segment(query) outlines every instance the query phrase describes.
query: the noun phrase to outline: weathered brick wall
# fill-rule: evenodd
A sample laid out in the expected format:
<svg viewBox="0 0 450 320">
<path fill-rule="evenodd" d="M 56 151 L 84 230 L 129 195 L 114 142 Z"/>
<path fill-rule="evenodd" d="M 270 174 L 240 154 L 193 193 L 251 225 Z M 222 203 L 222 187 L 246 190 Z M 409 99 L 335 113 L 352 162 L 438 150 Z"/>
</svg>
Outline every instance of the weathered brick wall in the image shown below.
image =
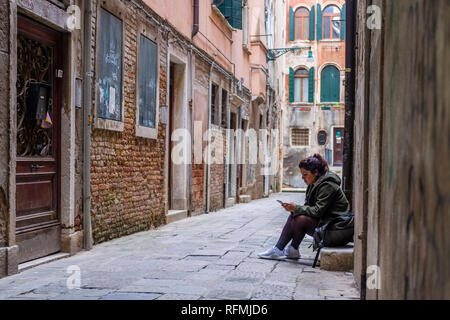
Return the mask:
<svg viewBox="0 0 450 320">
<path fill-rule="evenodd" d="M 226 141 L 226 134 L 225 130 L 217 126 L 213 126 L 212 130 L 214 131 L 216 136 L 222 138 L 215 139 L 211 144 L 217 149 L 222 148 L 222 159 L 217 160 L 222 162 L 219 164 L 211 164 L 210 169 L 210 206 L 209 211 L 216 211 L 224 207 L 223 200 L 225 190 L 224 187 L 224 164 L 223 158 L 226 154 L 226 150 L 224 148 Z M 215 156 L 219 158 L 219 155 L 212 154 L 211 157 Z"/>
<path fill-rule="evenodd" d="M 124 15 L 125 34 L 123 38 L 125 42 L 123 80 L 125 85 L 123 94 L 124 104 L 124 132 L 116 132 L 104 130 L 94 129 L 92 133 L 91 144 L 91 183 L 92 199 L 91 203 L 92 225 L 94 242 L 97 243 L 155 227 L 165 223 L 165 205 L 166 201 L 164 183 L 165 138 L 166 129 L 164 124 L 159 123 L 157 140 L 135 137 L 136 105 L 136 80 L 135 69 L 137 50 L 137 20 L 145 21 L 146 17 L 131 4 L 127 2 L 127 11 Z M 165 41 L 160 41 L 158 45 L 160 49 L 160 105 L 166 103 L 166 54 Z"/>
</svg>

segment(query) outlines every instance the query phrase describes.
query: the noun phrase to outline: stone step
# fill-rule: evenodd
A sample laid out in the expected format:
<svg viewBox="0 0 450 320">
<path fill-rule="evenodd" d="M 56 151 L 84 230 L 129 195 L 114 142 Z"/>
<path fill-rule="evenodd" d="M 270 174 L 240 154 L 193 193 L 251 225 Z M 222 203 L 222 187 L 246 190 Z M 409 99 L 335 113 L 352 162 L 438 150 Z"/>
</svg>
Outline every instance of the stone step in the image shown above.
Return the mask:
<svg viewBox="0 0 450 320">
<path fill-rule="evenodd" d="M 240 195 L 239 197 L 240 203 L 249 203 L 251 200 L 251 196 L 249 195 Z"/>
<path fill-rule="evenodd" d="M 53 254 L 48 256 L 36 259 L 28 262 L 22 263 L 18 265 L 18 269 L 19 273 L 34 267 L 51 262 L 59 260 L 65 258 L 70 257 L 69 253 L 60 252 L 60 253 Z"/>
<path fill-rule="evenodd" d="M 167 224 L 177 221 L 187 218 L 187 210 L 169 210 L 167 216 L 166 215 L 166 220 Z"/>
<path fill-rule="evenodd" d="M 352 244 L 350 244 L 343 247 L 335 247 L 337 248 L 326 247 L 322 248 L 320 254 L 320 269 L 331 271 L 349 271 L 353 270 L 354 264 L 354 248 Z"/>
</svg>

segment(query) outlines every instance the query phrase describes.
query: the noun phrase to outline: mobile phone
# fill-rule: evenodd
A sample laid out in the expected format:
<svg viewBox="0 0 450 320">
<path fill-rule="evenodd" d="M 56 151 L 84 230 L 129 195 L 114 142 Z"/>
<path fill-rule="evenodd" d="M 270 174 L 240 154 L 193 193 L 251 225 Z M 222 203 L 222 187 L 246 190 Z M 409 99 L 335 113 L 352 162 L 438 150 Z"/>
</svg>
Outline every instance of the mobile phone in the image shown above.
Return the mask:
<svg viewBox="0 0 450 320">
<path fill-rule="evenodd" d="M 278 202 L 282 205 L 283 205 L 283 202 L 279 200 L 275 200 Z"/>
</svg>

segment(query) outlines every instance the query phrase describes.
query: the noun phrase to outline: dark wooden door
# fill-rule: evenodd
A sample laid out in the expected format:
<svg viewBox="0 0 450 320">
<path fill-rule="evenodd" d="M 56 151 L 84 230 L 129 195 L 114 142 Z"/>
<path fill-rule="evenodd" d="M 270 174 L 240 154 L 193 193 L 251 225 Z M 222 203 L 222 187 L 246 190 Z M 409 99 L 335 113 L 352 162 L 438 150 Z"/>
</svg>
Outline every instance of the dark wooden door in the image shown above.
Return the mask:
<svg viewBox="0 0 450 320">
<path fill-rule="evenodd" d="M 60 251 L 60 240 L 61 234 L 59 204 L 59 193 L 60 187 L 59 170 L 60 115 L 62 70 L 62 34 L 25 17 L 18 15 L 17 57 L 17 149 L 16 172 L 16 238 L 19 249 L 19 263 L 36 259 Z M 32 88 L 40 88 L 37 92 L 36 99 L 32 99 Z"/>
<path fill-rule="evenodd" d="M 343 158 L 344 132 L 344 128 L 334 128 L 333 131 L 334 131 L 333 148 L 333 165 L 336 166 L 342 166 L 343 164 Z"/>
</svg>

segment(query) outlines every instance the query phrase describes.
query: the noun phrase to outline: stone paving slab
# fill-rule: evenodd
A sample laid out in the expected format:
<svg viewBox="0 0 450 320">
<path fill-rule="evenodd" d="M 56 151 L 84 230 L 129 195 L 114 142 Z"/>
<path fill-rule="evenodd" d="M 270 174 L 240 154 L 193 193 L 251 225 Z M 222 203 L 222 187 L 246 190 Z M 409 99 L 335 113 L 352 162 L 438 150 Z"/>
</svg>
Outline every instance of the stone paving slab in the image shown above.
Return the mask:
<svg viewBox="0 0 450 320">
<path fill-rule="evenodd" d="M 283 261 L 258 259 L 257 254 L 274 245 L 287 218 L 287 214 L 274 199 L 299 203 L 304 203 L 304 194 L 294 193 L 273 194 L 270 198 L 255 200 L 249 203 L 236 205 L 219 211 L 178 221 L 162 227 L 95 245 L 92 250 L 81 252 L 74 256 L 35 267 L 16 275 L 0 279 L 0 299 L 23 300 L 156 300 L 291 300 L 359 299 L 352 274 L 341 272 L 331 272 L 310 267 L 315 254 L 312 250 L 310 236 L 304 239 L 300 248 L 302 259 Z M 71 274 L 67 269 L 74 266 L 80 269 L 80 289 L 67 288 L 67 281 Z"/>
</svg>

